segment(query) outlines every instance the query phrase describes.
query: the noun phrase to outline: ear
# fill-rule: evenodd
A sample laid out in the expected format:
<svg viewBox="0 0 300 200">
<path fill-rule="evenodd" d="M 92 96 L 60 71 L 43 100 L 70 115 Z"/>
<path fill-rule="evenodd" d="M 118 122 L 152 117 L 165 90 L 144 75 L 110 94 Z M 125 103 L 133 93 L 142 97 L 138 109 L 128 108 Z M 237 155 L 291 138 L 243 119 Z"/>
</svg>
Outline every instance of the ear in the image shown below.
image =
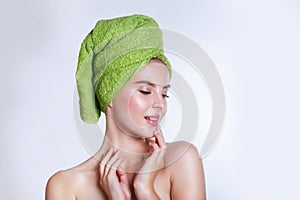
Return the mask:
<svg viewBox="0 0 300 200">
<path fill-rule="evenodd" d="M 108 104 L 105 112 L 106 117 L 109 115 L 111 114 L 108 114 L 112 112 L 112 102 Z"/>
</svg>

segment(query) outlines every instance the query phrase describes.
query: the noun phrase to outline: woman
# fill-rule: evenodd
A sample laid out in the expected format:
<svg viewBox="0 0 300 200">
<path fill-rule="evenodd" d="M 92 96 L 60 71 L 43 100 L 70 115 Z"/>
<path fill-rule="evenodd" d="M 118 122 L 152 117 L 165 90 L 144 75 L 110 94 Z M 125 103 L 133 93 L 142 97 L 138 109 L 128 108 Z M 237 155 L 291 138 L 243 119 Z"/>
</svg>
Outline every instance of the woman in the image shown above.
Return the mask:
<svg viewBox="0 0 300 200">
<path fill-rule="evenodd" d="M 57 172 L 49 179 L 46 189 L 46 200 L 86 199 L 90 200 L 111 199 L 121 200 L 126 199 L 186 199 L 190 200 L 197 199 L 205 199 L 205 186 L 202 162 L 196 148 L 188 142 L 176 142 L 167 144 L 158 124 L 167 111 L 167 95 L 171 73 L 171 65 L 163 53 L 162 38 L 161 31 L 155 21 L 149 17 L 141 15 L 133 15 L 107 20 L 100 20 L 82 43 L 81 47 L 76 75 L 78 92 L 80 99 L 80 110 L 81 118 L 87 123 L 96 123 L 100 116 L 101 112 L 105 113 L 106 119 L 105 137 L 102 145 L 97 153 L 86 161 L 70 169 Z"/>
</svg>

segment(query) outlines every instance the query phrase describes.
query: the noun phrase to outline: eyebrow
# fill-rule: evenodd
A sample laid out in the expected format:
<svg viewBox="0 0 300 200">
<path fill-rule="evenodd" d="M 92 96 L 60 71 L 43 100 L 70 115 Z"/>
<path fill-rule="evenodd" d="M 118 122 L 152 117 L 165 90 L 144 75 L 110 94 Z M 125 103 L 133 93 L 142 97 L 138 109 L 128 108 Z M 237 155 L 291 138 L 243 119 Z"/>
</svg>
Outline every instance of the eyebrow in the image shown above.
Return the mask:
<svg viewBox="0 0 300 200">
<path fill-rule="evenodd" d="M 141 81 L 134 82 L 134 84 L 145 84 L 149 85 L 153 87 L 156 87 L 157 83 L 156 85 L 155 83 L 143 80 Z M 165 86 L 162 87 L 165 88 L 169 88 L 172 86 L 169 84 Z"/>
</svg>

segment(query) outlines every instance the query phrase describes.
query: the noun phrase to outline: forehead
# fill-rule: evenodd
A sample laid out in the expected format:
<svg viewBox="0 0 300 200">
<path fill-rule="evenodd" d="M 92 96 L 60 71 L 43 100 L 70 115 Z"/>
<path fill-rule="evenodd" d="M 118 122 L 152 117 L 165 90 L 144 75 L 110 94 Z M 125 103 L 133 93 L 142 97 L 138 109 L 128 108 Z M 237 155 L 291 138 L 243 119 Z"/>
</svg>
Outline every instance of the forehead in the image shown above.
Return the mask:
<svg viewBox="0 0 300 200">
<path fill-rule="evenodd" d="M 169 83 L 169 71 L 167 67 L 163 63 L 159 62 L 151 62 L 145 66 L 140 72 L 135 75 L 131 81 L 131 83 L 142 81 L 146 81 L 151 82 L 157 84 L 164 85 L 168 85 Z"/>
</svg>

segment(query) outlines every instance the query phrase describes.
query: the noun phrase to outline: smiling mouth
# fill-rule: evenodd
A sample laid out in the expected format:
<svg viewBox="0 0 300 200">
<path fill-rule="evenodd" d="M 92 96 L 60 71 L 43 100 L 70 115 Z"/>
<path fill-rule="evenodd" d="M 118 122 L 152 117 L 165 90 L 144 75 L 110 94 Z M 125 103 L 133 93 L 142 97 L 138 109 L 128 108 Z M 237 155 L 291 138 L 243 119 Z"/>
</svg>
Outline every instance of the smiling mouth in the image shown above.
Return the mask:
<svg viewBox="0 0 300 200">
<path fill-rule="evenodd" d="M 159 122 L 159 116 L 157 115 L 153 115 L 155 116 L 148 116 L 144 117 L 149 124 L 155 126 L 157 126 Z"/>
</svg>

